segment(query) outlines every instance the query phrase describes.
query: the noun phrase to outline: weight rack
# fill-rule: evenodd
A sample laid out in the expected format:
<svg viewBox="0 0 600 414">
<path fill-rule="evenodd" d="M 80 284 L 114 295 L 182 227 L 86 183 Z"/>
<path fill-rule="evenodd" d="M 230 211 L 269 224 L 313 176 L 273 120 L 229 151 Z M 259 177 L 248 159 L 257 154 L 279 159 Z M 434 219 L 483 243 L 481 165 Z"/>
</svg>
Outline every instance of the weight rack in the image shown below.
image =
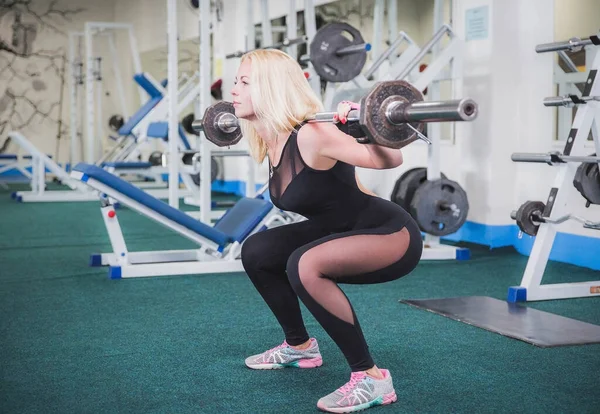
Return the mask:
<svg viewBox="0 0 600 414">
<path fill-rule="evenodd" d="M 597 72 L 600 68 L 600 53 L 597 49 L 585 81 L 585 87 L 581 97 L 577 99 L 579 107 L 571 126 L 562 154 L 513 154 L 512 159 L 517 162 L 542 162 L 557 166 L 557 173 L 543 210 L 529 259 L 520 285 L 509 287 L 507 302 L 518 302 L 600 296 L 600 280 L 595 281 L 572 283 L 542 284 L 543 275 L 556 237 L 557 227 L 566 217 L 576 219 L 567 212 L 569 201 L 568 197 L 577 169 L 576 163 L 586 159 L 585 145 L 591 130 L 596 154 L 600 154 L 600 105 L 587 97 L 600 96 L 600 76 Z M 538 53 L 553 51 L 561 52 L 573 48 L 573 43 L 569 41 L 546 44 L 535 47 Z M 589 44 L 599 45 L 598 36 L 591 36 Z M 555 98 L 547 99 L 543 102 L 560 102 Z M 583 220 L 585 225 L 591 221 Z"/>
</svg>

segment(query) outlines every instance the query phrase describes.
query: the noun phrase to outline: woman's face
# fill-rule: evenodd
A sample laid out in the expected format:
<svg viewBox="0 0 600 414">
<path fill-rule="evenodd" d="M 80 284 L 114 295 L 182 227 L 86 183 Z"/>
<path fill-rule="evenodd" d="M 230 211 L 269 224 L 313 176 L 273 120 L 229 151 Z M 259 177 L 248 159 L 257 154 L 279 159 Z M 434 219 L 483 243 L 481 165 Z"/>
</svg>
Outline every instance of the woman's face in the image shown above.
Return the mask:
<svg viewBox="0 0 600 414">
<path fill-rule="evenodd" d="M 251 61 L 247 58 L 240 66 L 235 79 L 234 86 L 231 92 L 233 98 L 233 102 L 236 118 L 243 119 L 251 120 L 255 118 L 255 114 L 250 93 L 250 87 Z"/>
</svg>

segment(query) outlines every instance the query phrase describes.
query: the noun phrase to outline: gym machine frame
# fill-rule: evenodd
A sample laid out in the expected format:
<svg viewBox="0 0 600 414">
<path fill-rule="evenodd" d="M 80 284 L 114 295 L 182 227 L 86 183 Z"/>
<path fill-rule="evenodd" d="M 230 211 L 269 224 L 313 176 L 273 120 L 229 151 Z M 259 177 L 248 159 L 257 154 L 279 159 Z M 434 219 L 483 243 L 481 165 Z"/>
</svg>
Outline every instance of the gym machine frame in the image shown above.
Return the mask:
<svg viewBox="0 0 600 414">
<path fill-rule="evenodd" d="M 592 228 L 600 223 L 593 223 L 568 214 L 569 195 L 577 167 L 574 163 L 587 159 L 574 154 L 584 154 L 588 136 L 591 130 L 596 154 L 600 154 L 600 103 L 588 100 L 585 104 L 580 104 L 574 119 L 562 154 L 513 154 L 512 159 L 519 162 L 543 162 L 558 163 L 556 176 L 544 208 L 530 256 L 520 285 L 510 287 L 508 291 L 508 302 L 531 301 L 600 296 L 600 280 L 595 281 L 572 283 L 542 284 L 542 279 L 557 232 L 557 225 L 569 218 L 584 222 L 585 227 Z M 600 96 L 600 51 L 597 50 L 586 79 L 582 98 Z M 559 42 L 536 47 L 537 53 L 570 49 L 571 42 Z M 545 100 L 546 103 L 559 101 L 555 98 Z"/>
<path fill-rule="evenodd" d="M 95 128 L 95 110 L 99 111 L 98 119 L 101 115 L 101 98 L 99 93 L 95 94 L 94 81 L 95 70 L 94 57 L 93 36 L 108 30 L 126 30 L 128 34 L 131 54 L 133 61 L 133 67 L 134 73 L 141 73 L 141 62 L 133 26 L 125 23 L 95 22 L 86 22 L 84 26 L 85 49 L 86 55 L 85 62 L 86 74 L 85 78 L 86 92 L 86 125 L 85 134 L 86 138 L 85 159 L 87 163 L 93 163 L 97 158 L 95 140 L 97 132 L 102 130 L 99 125 L 98 131 Z M 109 44 L 115 65 L 118 60 L 116 58 L 116 49 L 113 43 Z M 143 94 L 139 87 L 140 102 L 143 102 Z M 120 82 L 120 78 L 117 71 L 117 81 Z M 122 85 L 119 85 L 119 90 L 123 90 Z M 98 134 L 98 140 L 103 135 Z M 95 104 L 95 99 L 99 101 Z M 110 35 L 109 39 L 114 38 Z M 124 96 L 120 99 L 125 100 Z"/>
<path fill-rule="evenodd" d="M 370 87 L 374 82 L 369 79 L 377 70 L 379 65 L 406 39 L 411 45 L 392 66 L 387 74 L 380 74 L 379 80 L 400 79 L 414 79 L 413 86 L 421 91 L 428 89 L 428 100 L 440 100 L 440 89 L 439 80 L 453 80 L 453 96 L 460 96 L 462 92 L 462 80 L 463 62 L 462 55 L 464 42 L 457 36 L 449 25 L 443 24 L 443 3 L 436 0 L 434 7 L 434 27 L 440 27 L 434 33 L 431 39 L 420 49 L 416 47 L 410 38 L 401 32 L 399 36 L 371 67 L 364 75 L 360 75 L 352 81 L 359 90 Z M 469 249 L 440 244 L 440 236 L 424 234 L 424 250 L 422 256 L 422 260 L 467 260 L 470 256 Z M 427 125 L 431 145 L 428 145 L 427 180 L 431 181 L 441 179 L 440 162 L 441 126 L 437 123 L 432 123 Z M 420 61 L 430 52 L 432 52 L 432 61 L 424 72 L 416 74 Z M 328 83 L 325 100 L 328 107 L 333 108 L 334 86 Z M 446 35 L 450 37 L 450 41 L 440 53 L 441 41 Z M 336 89 L 343 91 L 344 87 Z"/>
<path fill-rule="evenodd" d="M 211 16 L 210 0 L 199 0 L 200 46 L 200 80 L 201 89 L 199 103 L 195 112 L 195 116 L 198 120 L 211 103 L 210 88 L 210 27 L 215 16 Z M 200 205 L 199 220 L 205 223 L 210 223 L 211 219 L 222 213 L 211 211 L 211 186 L 209 177 L 211 176 L 210 162 L 206 163 L 200 162 L 200 191 L 199 200 L 189 198 L 183 199 L 186 204 Z M 254 0 L 246 0 L 246 50 L 255 49 Z M 273 45 L 272 28 L 268 7 L 268 0 L 261 0 L 261 15 L 262 43 L 266 45 Z M 316 19 L 313 0 L 304 0 L 304 6 L 305 36 L 309 39 L 313 38 L 316 32 Z M 287 37 L 291 39 L 297 37 L 296 0 L 289 0 L 289 12 L 287 18 Z M 256 167 L 252 158 L 248 156 L 248 173 L 246 177 L 246 196 L 251 197 L 256 193 L 255 173 Z M 217 147 L 206 139 L 200 139 L 201 134 L 198 139 L 198 146 L 199 154 L 195 159 L 210 159 Z M 320 79 L 308 65 L 311 75 L 309 79 L 312 88 L 320 93 Z M 294 57 L 297 53 L 296 44 L 291 44 L 285 50 Z M 218 30 L 219 22 L 215 22 L 213 30 Z M 226 151 L 219 150 L 220 155 Z"/>
<path fill-rule="evenodd" d="M 434 4 L 434 27 L 440 27 L 434 33 L 432 37 L 414 57 L 403 67 L 398 67 L 398 72 L 382 76 L 382 81 L 392 77 L 396 79 L 412 79 L 411 83 L 417 89 L 421 91 L 428 89 L 428 99 L 435 101 L 440 99 L 440 80 L 452 80 L 452 92 L 454 97 L 462 95 L 463 50 L 464 42 L 457 36 L 449 25 L 443 24 L 444 8 L 443 0 L 436 0 Z M 424 248 L 421 260 L 466 260 L 470 258 L 470 249 L 440 244 L 440 236 L 424 233 Z M 440 162 L 441 128 L 440 122 L 427 124 L 428 137 L 431 143 L 427 148 L 427 180 L 432 181 L 441 179 Z M 418 69 L 418 65 L 429 52 L 431 52 L 431 61 L 426 70 L 415 76 L 410 76 Z M 451 41 L 441 50 L 441 41 L 447 35 Z"/>
</svg>

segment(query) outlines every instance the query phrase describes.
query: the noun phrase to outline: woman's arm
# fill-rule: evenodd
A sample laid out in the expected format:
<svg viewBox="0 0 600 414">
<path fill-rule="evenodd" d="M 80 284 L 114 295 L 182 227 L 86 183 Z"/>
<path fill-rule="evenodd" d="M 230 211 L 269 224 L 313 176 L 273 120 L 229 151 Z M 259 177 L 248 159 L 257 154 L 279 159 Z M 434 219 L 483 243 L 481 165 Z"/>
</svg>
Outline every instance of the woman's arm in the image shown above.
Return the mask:
<svg viewBox="0 0 600 414">
<path fill-rule="evenodd" d="M 394 168 L 402 164 L 403 159 L 401 150 L 397 149 L 387 148 L 374 144 L 361 144 L 357 142 L 355 138 L 348 135 L 338 129 L 334 124 L 320 123 L 308 124 L 301 128 L 298 137 L 301 150 L 306 147 L 319 156 L 341 161 L 355 166 L 372 169 L 387 169 Z"/>
</svg>

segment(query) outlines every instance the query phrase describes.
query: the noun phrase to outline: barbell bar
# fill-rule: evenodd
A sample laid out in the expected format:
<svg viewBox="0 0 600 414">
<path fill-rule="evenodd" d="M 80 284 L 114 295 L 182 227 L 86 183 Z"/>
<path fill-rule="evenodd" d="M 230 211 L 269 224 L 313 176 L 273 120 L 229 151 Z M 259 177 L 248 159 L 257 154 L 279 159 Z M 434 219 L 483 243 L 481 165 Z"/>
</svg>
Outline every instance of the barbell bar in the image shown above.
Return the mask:
<svg viewBox="0 0 600 414">
<path fill-rule="evenodd" d="M 595 163 L 600 163 L 600 157 L 590 156 L 579 156 L 563 155 L 559 153 L 513 153 L 511 156 L 511 160 L 515 162 L 521 162 L 544 163 L 552 165 L 558 163 L 574 162 Z"/>
<path fill-rule="evenodd" d="M 401 148 L 418 139 L 425 122 L 472 121 L 478 116 L 478 105 L 470 98 L 446 101 L 423 101 L 422 93 L 404 80 L 379 82 L 361 101 L 361 109 L 349 111 L 348 118 L 349 123 L 358 123 L 365 135 L 357 138 L 362 143 L 372 143 L 392 148 Z M 208 140 L 219 146 L 235 145 L 242 137 L 235 111 L 232 104 L 227 102 L 218 102 L 207 109 L 202 120 L 192 121 L 192 129 L 197 132 L 203 131 Z M 307 122 L 333 122 L 336 112 L 323 112 L 307 116 Z"/>
<path fill-rule="evenodd" d="M 470 99 L 459 99 L 461 100 L 439 101 L 427 101 L 419 102 L 403 106 L 401 102 L 397 101 L 389 104 L 386 110 L 386 116 L 389 122 L 395 125 L 413 122 L 440 122 L 463 121 L 470 121 L 476 111 L 476 104 Z M 216 126 L 224 132 L 232 132 L 239 127 L 239 122 L 236 116 L 230 113 L 224 113 L 217 118 Z M 321 112 L 309 116 L 305 119 L 311 123 L 334 122 L 334 118 L 337 112 Z M 352 110 L 348 113 L 347 122 L 356 122 L 360 121 L 360 110 Z M 202 121 L 194 121 L 191 128 L 198 132 L 203 130 Z"/>
<path fill-rule="evenodd" d="M 596 229 L 600 229 L 600 222 L 595 222 L 573 214 L 567 214 L 551 220 L 549 217 L 543 217 L 540 210 L 533 210 L 528 217 L 519 217 L 518 211 L 512 210 L 510 215 L 511 219 L 519 221 L 525 219 L 536 227 L 543 223 L 550 224 L 560 224 L 569 220 L 573 220 L 583 224 L 583 228 Z M 520 227 L 524 233 L 534 236 L 537 234 L 537 231 L 530 231 Z"/>
<path fill-rule="evenodd" d="M 544 106 L 549 107 L 556 107 L 561 106 L 570 108 L 577 104 L 585 104 L 590 101 L 600 101 L 600 96 L 582 96 L 580 97 L 576 95 L 563 95 L 565 96 L 549 97 L 545 98 L 543 102 Z"/>
<path fill-rule="evenodd" d="M 588 38 L 581 39 L 576 37 L 571 38 L 567 41 L 557 42 L 542 44 L 536 46 L 535 51 L 538 53 L 551 52 L 555 51 L 568 50 L 574 52 L 581 50 L 584 46 L 591 45 L 600 45 L 600 39 L 597 35 L 593 35 Z"/>
<path fill-rule="evenodd" d="M 251 51 L 263 49 L 279 49 L 283 47 L 287 47 L 293 45 L 306 43 L 308 40 L 308 36 L 304 35 L 297 38 L 290 39 L 286 38 L 281 42 L 263 47 L 246 51 L 237 51 L 233 53 L 225 55 L 225 59 L 238 58 Z"/>
<path fill-rule="evenodd" d="M 342 56 L 351 54 L 356 53 L 366 52 L 370 51 L 372 47 L 370 43 L 359 43 L 361 44 L 352 45 L 348 46 L 338 49 L 334 52 L 336 56 Z M 302 55 L 299 59 L 301 63 L 307 63 L 311 61 L 310 55 Z"/>
</svg>

